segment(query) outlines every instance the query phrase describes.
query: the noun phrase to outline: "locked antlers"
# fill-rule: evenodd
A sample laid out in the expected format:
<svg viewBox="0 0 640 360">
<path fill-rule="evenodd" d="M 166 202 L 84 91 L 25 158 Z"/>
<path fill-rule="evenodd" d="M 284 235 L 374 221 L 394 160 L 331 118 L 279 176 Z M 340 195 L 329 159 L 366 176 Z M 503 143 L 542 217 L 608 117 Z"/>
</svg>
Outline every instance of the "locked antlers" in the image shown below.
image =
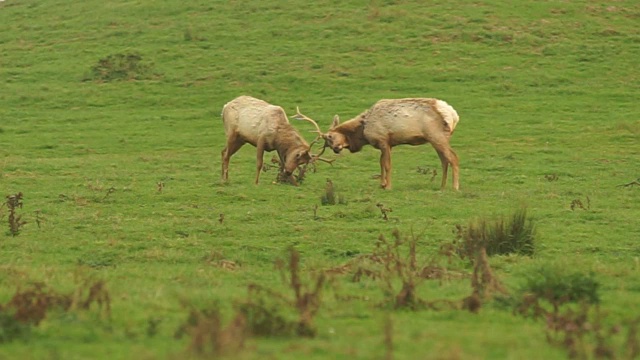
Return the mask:
<svg viewBox="0 0 640 360">
<path fill-rule="evenodd" d="M 292 116 L 293 119 L 307 121 L 311 123 L 315 126 L 316 130 L 310 131 L 318 134 L 316 138 L 311 142 L 309 149 L 319 140 L 323 138 L 325 134 L 321 130 L 318 124 L 312 119 L 303 114 L 299 112 L 299 107 L 296 107 L 296 115 Z M 316 155 L 312 155 L 313 161 L 318 160 L 331 164 L 335 159 L 330 160 L 319 157 L 325 152 L 326 146 L 324 144 L 320 153 Z"/>
</svg>

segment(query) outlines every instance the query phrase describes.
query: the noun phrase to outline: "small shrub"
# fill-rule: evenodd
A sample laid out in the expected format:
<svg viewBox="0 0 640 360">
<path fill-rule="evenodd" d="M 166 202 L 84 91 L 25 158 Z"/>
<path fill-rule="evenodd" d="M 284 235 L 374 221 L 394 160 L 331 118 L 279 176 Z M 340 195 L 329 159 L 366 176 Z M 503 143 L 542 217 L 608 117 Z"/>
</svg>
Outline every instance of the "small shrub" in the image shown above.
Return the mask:
<svg viewBox="0 0 640 360">
<path fill-rule="evenodd" d="M 12 298 L 6 304 L 0 304 L 0 342 L 6 342 L 25 337 L 30 333 L 31 327 L 37 326 L 53 311 L 59 311 L 66 312 L 76 310 L 89 310 L 93 303 L 97 303 L 105 315 L 110 316 L 110 300 L 103 281 L 95 281 L 85 278 L 74 293 L 68 294 L 58 292 L 41 282 L 29 283 L 18 288 Z"/>
<path fill-rule="evenodd" d="M 307 337 L 314 337 L 317 333 L 312 321 L 320 308 L 322 291 L 326 278 L 324 273 L 320 273 L 309 283 L 305 283 L 302 279 L 300 268 L 300 255 L 293 247 L 289 249 L 288 261 L 279 261 L 275 264 L 281 271 L 283 280 L 293 292 L 293 297 L 288 296 L 256 284 L 251 284 L 248 289 L 248 300 L 238 305 L 239 311 L 245 316 L 250 333 L 261 336 L 286 336 L 295 335 Z M 291 308 L 297 312 L 297 320 L 288 320 L 284 313 Z"/>
<path fill-rule="evenodd" d="M 397 228 L 392 233 L 393 241 L 389 241 L 382 233 L 379 237 L 372 254 L 360 258 L 361 264 L 354 273 L 353 280 L 358 282 L 363 276 L 380 281 L 381 286 L 385 299 L 382 305 L 389 305 L 396 309 L 420 310 L 426 308 L 434 308 L 434 304 L 421 299 L 417 293 L 417 289 L 420 283 L 433 273 L 432 264 L 424 267 L 418 266 L 417 253 L 417 237 L 413 235 L 405 239 Z M 406 244 L 408 248 L 406 256 L 400 252 Z"/>
<path fill-rule="evenodd" d="M 335 186 L 331 180 L 327 178 L 325 189 L 325 193 L 321 197 L 321 205 L 327 205 L 346 204 L 344 197 L 340 195 L 340 196 L 336 194 Z"/>
<path fill-rule="evenodd" d="M 346 263 L 326 270 L 326 274 L 339 275 L 351 274 L 353 282 L 359 282 L 366 278 L 374 280 L 379 282 L 385 298 L 381 305 L 398 309 L 421 310 L 427 308 L 436 310 L 440 308 L 457 308 L 458 304 L 452 301 L 444 300 L 426 301 L 418 296 L 417 288 L 425 280 L 437 280 L 442 281 L 457 278 L 466 277 L 466 274 L 450 270 L 440 264 L 440 260 L 447 259 L 451 263 L 452 257 L 451 245 L 441 247 L 440 251 L 424 265 L 419 264 L 417 250 L 417 241 L 419 237 L 413 234 L 409 237 L 403 237 L 397 228 L 392 232 L 393 240 L 390 241 L 381 233 L 372 253 L 358 255 Z"/>
<path fill-rule="evenodd" d="M 437 169 L 433 169 L 425 168 L 418 166 L 417 168 L 417 172 L 420 174 L 426 175 L 430 175 L 430 182 L 433 182 L 437 175 L 438 174 Z"/>
<path fill-rule="evenodd" d="M 570 209 L 575 212 L 575 209 L 590 210 L 590 199 L 587 195 L 585 202 L 583 202 L 579 199 L 573 199 L 570 205 Z"/>
<path fill-rule="evenodd" d="M 144 62 L 141 55 L 137 53 L 118 53 L 106 57 L 99 60 L 97 64 L 92 67 L 91 72 L 91 79 L 95 81 L 101 81 L 106 82 L 124 80 L 139 80 L 148 79 L 153 77 L 152 64 Z"/>
<path fill-rule="evenodd" d="M 557 174 L 553 173 L 551 174 L 545 174 L 544 176 L 547 181 L 551 182 L 559 180 L 559 176 Z"/>
<path fill-rule="evenodd" d="M 419 271 L 417 266 L 416 249 L 417 238 L 413 235 L 409 240 L 409 247 L 406 259 L 403 259 L 400 253 L 400 247 L 404 242 L 397 228 L 392 234 L 394 238 L 394 243 L 389 243 L 381 233 L 376 248 L 376 253 L 383 259 L 384 269 L 382 277 L 384 284 L 385 292 L 387 296 L 392 302 L 395 309 L 402 308 L 408 308 L 414 310 L 424 307 L 425 302 L 417 296 L 417 289 L 419 277 Z M 401 280 L 402 284 L 399 291 L 393 288 L 396 276 Z"/>
<path fill-rule="evenodd" d="M 147 321 L 146 335 L 150 338 L 155 336 L 158 334 L 159 326 L 161 323 L 163 319 L 162 318 L 154 317 L 150 317 Z"/>
<path fill-rule="evenodd" d="M 388 221 L 389 219 L 389 218 L 388 214 L 392 212 L 393 210 L 390 208 L 385 207 L 384 204 L 380 203 L 377 203 L 376 205 L 380 210 L 383 220 Z"/>
<path fill-rule="evenodd" d="M 499 293 L 506 295 L 506 290 L 497 278 L 491 269 L 486 251 L 484 248 L 480 248 L 474 263 L 474 269 L 471 280 L 472 294 L 462 301 L 463 308 L 475 313 L 478 312 L 484 301 L 492 297 L 494 293 Z"/>
<path fill-rule="evenodd" d="M 616 324 L 605 320 L 606 314 L 600 312 L 599 284 L 594 278 L 593 274 L 586 275 L 578 272 L 567 273 L 555 268 L 542 268 L 528 278 L 527 282 L 522 288 L 522 297 L 516 308 L 516 312 L 526 316 L 537 318 L 541 317 L 545 320 L 547 341 L 552 345 L 564 348 L 571 359 L 597 359 L 601 358 L 614 359 L 620 358 L 627 359 L 637 358 L 640 354 L 640 339 L 638 335 L 638 325 L 640 325 L 640 318 Z M 627 330 L 625 338 L 623 330 L 626 326 Z"/>
<path fill-rule="evenodd" d="M 68 295 L 59 294 L 41 282 L 37 282 L 28 285 L 24 288 L 17 289 L 15 294 L 6 304 L 2 306 L 3 311 L 11 313 L 16 320 L 22 323 L 27 324 L 38 325 L 46 316 L 49 311 L 56 309 L 66 311 L 71 307 L 72 301 L 72 297 Z"/>
<path fill-rule="evenodd" d="M 4 333 L 0 338 L 8 336 L 10 340 L 14 336 L 6 333 L 18 331 L 22 332 L 23 328 L 16 325 L 10 320 L 6 319 L 6 315 L 12 317 L 15 321 L 26 326 L 38 326 L 47 316 L 52 311 L 60 311 L 65 312 L 77 310 L 89 310 L 92 304 L 97 303 L 101 311 L 106 317 L 110 317 L 110 298 L 103 281 L 94 281 L 89 278 L 83 278 L 75 292 L 68 294 L 58 292 L 41 282 L 29 283 L 18 288 L 12 298 L 5 304 L 0 304 L 0 320 Z"/>
<path fill-rule="evenodd" d="M 317 172 L 317 167 L 315 163 L 309 163 L 298 167 L 298 175 L 294 174 L 295 179 L 299 184 L 303 183 L 309 170 L 312 174 Z"/>
<path fill-rule="evenodd" d="M 464 258 L 475 259 L 477 253 L 480 248 L 484 248 L 488 256 L 499 254 L 515 254 L 531 256 L 535 251 L 535 239 L 536 235 L 533 220 L 527 216 L 526 208 L 521 208 L 512 215 L 507 222 L 502 218 L 492 221 L 481 219 L 475 222 L 471 222 L 466 229 L 457 225 L 457 239 L 456 243 L 459 254 Z"/>
<path fill-rule="evenodd" d="M 189 309 L 189 314 L 185 323 L 180 326 L 174 335 L 175 338 L 182 338 L 185 334 L 190 336 L 191 340 L 189 346 L 189 350 L 199 355 L 210 355 L 217 357 L 226 354 L 234 353 L 243 348 L 247 337 L 246 326 L 246 322 L 244 318 L 241 314 L 237 314 L 233 320 L 226 326 L 223 326 L 221 312 L 217 305 L 203 309 L 197 309 L 191 304 L 182 304 Z"/>
<path fill-rule="evenodd" d="M 15 237 L 20 233 L 21 229 L 26 223 L 21 216 L 17 214 L 17 209 L 23 207 L 23 195 L 21 191 L 16 194 L 6 196 L 6 201 L 4 205 L 7 207 L 9 214 L 8 216 L 9 234 Z"/>
<path fill-rule="evenodd" d="M 288 320 L 280 313 L 280 304 L 270 303 L 263 297 L 257 297 L 257 298 L 238 304 L 237 307 L 238 312 L 245 316 L 248 326 L 248 331 L 254 336 L 268 337 L 289 336 L 295 334 L 295 323 Z"/>
<path fill-rule="evenodd" d="M 73 295 L 72 309 L 78 309 L 89 310 L 93 304 L 96 304 L 99 310 L 99 314 L 106 319 L 110 319 L 111 315 L 111 298 L 106 286 L 106 282 L 102 280 L 95 280 L 89 277 L 78 280 L 79 284 Z"/>
<path fill-rule="evenodd" d="M 518 311 L 524 314 L 528 314 L 532 309 L 534 317 L 548 313 L 544 308 L 544 303 L 550 304 L 556 314 L 562 305 L 569 303 L 579 303 L 598 304 L 600 300 L 598 292 L 599 284 L 595 279 L 593 274 L 586 275 L 579 272 L 568 274 L 554 268 L 542 268 L 528 278 L 526 283 L 522 289 L 523 299 Z"/>
<path fill-rule="evenodd" d="M 608 325 L 605 324 L 606 317 L 597 306 L 595 307 L 583 302 L 578 309 L 566 308 L 557 313 L 546 315 L 546 337 L 548 342 L 555 346 L 563 348 L 567 351 L 568 357 L 572 359 L 636 359 L 640 354 L 640 349 L 638 333 L 639 318 L 621 323 Z M 622 330 L 627 327 L 626 339 L 622 339 L 625 334 Z"/>
</svg>

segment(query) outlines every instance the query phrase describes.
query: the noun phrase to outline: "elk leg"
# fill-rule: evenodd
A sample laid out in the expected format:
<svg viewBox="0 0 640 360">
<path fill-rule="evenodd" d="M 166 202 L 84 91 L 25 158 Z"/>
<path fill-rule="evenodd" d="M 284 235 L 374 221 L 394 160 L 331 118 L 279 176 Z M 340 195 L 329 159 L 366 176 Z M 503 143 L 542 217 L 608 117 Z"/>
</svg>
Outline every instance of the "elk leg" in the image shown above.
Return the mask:
<svg viewBox="0 0 640 360">
<path fill-rule="evenodd" d="M 263 165 L 264 145 L 263 141 L 258 140 L 257 145 L 256 144 L 257 152 L 256 175 L 255 182 L 256 186 L 259 182 L 259 177 L 262 170 Z"/>
<path fill-rule="evenodd" d="M 228 181 L 228 169 L 230 157 L 238 151 L 245 143 L 234 137 L 230 137 L 227 142 L 227 146 L 223 150 L 221 154 L 222 156 L 222 181 Z"/>
<path fill-rule="evenodd" d="M 441 190 L 444 190 L 446 186 L 448 171 L 448 167 L 450 163 L 452 167 L 453 177 L 453 186 L 454 190 L 459 190 L 459 170 L 458 157 L 451 148 L 441 150 L 437 149 L 436 150 L 441 161 L 443 174 L 442 175 Z"/>
<path fill-rule="evenodd" d="M 380 159 L 381 175 L 381 187 L 384 189 L 391 189 L 391 147 L 387 146 L 380 147 L 381 153 Z"/>
<path fill-rule="evenodd" d="M 299 184 L 295 178 L 293 174 L 293 172 L 290 176 L 289 174 L 289 179 L 288 179 L 292 185 L 297 186 L 299 186 Z"/>
<path fill-rule="evenodd" d="M 459 160 L 457 154 L 452 150 L 450 150 L 451 156 L 450 162 L 452 167 L 453 177 L 453 189 L 457 191 L 459 190 Z"/>
</svg>

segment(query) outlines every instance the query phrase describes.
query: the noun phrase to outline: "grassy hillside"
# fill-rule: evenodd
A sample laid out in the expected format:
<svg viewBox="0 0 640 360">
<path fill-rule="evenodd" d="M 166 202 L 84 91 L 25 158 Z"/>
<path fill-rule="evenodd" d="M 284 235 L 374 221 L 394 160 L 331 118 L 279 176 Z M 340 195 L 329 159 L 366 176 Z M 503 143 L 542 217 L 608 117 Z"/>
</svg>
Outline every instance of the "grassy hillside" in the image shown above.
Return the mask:
<svg viewBox="0 0 640 360">
<path fill-rule="evenodd" d="M 7 0 L 0 3 L 0 196 L 23 193 L 23 204 L 14 211 L 25 222 L 12 237 L 9 206 L 0 209 L 0 358 L 150 358 L 182 358 L 193 353 L 193 332 L 175 337 L 189 316 L 189 308 L 220 308 L 226 325 L 252 283 L 292 296 L 273 262 L 286 258 L 290 245 L 300 252 L 303 280 L 372 252 L 380 235 L 393 240 L 393 230 L 416 240 L 419 263 L 435 262 L 457 276 L 421 281 L 418 288 L 421 299 L 459 301 L 471 293 L 470 278 L 474 268 L 465 260 L 440 254 L 455 239 L 456 225 L 508 215 L 524 205 L 536 224 L 535 256 L 490 256 L 492 270 L 514 300 L 528 277 L 544 268 L 563 273 L 594 274 L 607 326 L 621 324 L 623 332 L 610 340 L 620 359 L 633 354 L 623 344 L 630 321 L 640 316 L 640 201 L 640 186 L 622 186 L 640 177 L 640 75 L 637 64 L 640 57 L 640 5 L 633 1 L 511 2 L 333 1 L 87 1 Z M 565 358 L 568 350 L 547 342 L 544 321 L 519 317 L 505 301 L 487 300 L 478 313 L 452 309 L 392 310 L 385 302 L 384 280 L 366 277 L 356 283 L 349 271 L 328 276 L 315 322 L 316 336 L 249 337 L 242 352 L 230 351 L 243 358 L 426 358 L 430 359 Z M 398 147 L 393 150 L 393 190 L 379 189 L 379 152 L 369 146 L 357 154 L 342 153 L 331 167 L 321 162 L 299 187 L 275 183 L 275 169 L 263 172 L 260 185 L 254 186 L 255 149 L 247 145 L 231 159 L 229 184 L 220 183 L 220 153 L 225 141 L 220 115 L 223 104 L 242 94 L 257 96 L 294 114 L 296 106 L 326 129 L 335 113 L 347 121 L 382 98 L 433 97 L 448 101 L 462 118 L 451 141 L 461 160 L 461 192 L 439 191 L 440 164 L 431 146 Z M 31 289 L 36 281 L 54 293 L 69 294 L 74 305 L 66 311 L 52 305 L 38 325 L 14 321 L 13 295 Z M 344 203 L 325 207 L 321 201 L 329 178 Z M 79 299 L 90 299 L 90 284 L 104 284 L 85 311 Z M 309 123 L 293 122 L 310 142 Z M 385 220 L 378 204 L 389 210 Z"/>
</svg>

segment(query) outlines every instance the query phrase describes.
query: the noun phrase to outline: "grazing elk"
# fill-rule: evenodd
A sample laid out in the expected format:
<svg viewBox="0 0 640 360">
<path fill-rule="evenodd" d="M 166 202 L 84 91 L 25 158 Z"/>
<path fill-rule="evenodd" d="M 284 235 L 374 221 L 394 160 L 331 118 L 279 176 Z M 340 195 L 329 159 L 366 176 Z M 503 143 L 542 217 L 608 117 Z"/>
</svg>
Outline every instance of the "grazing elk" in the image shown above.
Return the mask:
<svg viewBox="0 0 640 360">
<path fill-rule="evenodd" d="M 450 138 L 459 120 L 457 112 L 448 104 L 444 101 L 430 98 L 408 98 L 404 99 L 384 99 L 379 101 L 370 108 L 354 118 L 341 124 L 337 114 L 334 118 L 331 127 L 327 133 L 322 133 L 316 122 L 300 113 L 299 109 L 294 118 L 312 122 L 316 127 L 318 133 L 325 141 L 325 147 L 330 147 L 336 154 L 345 148 L 354 153 L 360 151 L 363 146 L 369 144 L 381 151 L 380 163 L 381 171 L 381 186 L 385 189 L 391 189 L 391 151 L 394 146 L 405 144 L 412 145 L 420 145 L 428 142 L 432 145 L 438 154 L 441 161 L 443 174 L 441 188 L 446 187 L 448 166 L 452 165 L 453 179 L 453 186 L 454 190 L 459 190 L 459 166 L 458 157 L 449 144 Z"/>
<path fill-rule="evenodd" d="M 226 137 L 226 146 L 222 152 L 222 181 L 228 181 L 228 169 L 230 157 L 240 149 L 244 144 L 249 143 L 257 148 L 257 159 L 255 184 L 258 184 L 263 164 L 263 155 L 265 151 L 269 152 L 276 150 L 280 160 L 280 169 L 292 183 L 297 184 L 291 173 L 301 165 L 308 163 L 316 159 L 310 152 L 310 146 L 298 132 L 289 122 L 284 110 L 280 107 L 249 96 L 240 96 L 224 105 L 222 112 L 222 119 L 224 124 Z"/>
</svg>

